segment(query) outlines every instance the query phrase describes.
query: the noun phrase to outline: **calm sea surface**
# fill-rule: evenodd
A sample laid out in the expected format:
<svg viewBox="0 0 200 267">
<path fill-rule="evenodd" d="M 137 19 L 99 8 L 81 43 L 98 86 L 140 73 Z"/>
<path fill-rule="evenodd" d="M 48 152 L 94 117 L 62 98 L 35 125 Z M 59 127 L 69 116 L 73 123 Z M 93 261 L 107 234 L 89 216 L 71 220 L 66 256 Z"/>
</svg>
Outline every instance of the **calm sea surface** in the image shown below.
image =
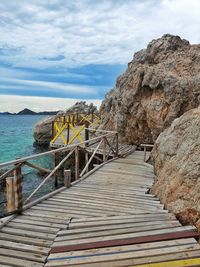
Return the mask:
<svg viewBox="0 0 200 267">
<path fill-rule="evenodd" d="M 17 158 L 22 157 L 33 154 L 38 152 L 36 148 L 33 147 L 33 141 L 34 143 L 33 134 L 34 125 L 46 116 L 40 115 L 0 115 L 0 162 L 3 162 L 13 160 Z"/>
<path fill-rule="evenodd" d="M 8 161 L 38 153 L 43 152 L 37 148 L 33 147 L 34 138 L 33 137 L 33 133 L 34 125 L 46 116 L 40 115 L 0 115 L 0 163 Z M 24 166 L 23 169 L 23 195 L 25 199 L 41 182 L 44 178 L 42 176 L 38 175 L 38 171 L 28 167 Z M 0 180 L 0 218 L 6 209 L 6 199 L 5 184 L 5 180 Z M 44 156 L 37 159 L 30 161 L 44 167 L 52 169 L 52 161 L 51 156 Z M 54 184 L 53 180 L 44 185 L 39 193 L 39 196 L 54 189 Z"/>
</svg>

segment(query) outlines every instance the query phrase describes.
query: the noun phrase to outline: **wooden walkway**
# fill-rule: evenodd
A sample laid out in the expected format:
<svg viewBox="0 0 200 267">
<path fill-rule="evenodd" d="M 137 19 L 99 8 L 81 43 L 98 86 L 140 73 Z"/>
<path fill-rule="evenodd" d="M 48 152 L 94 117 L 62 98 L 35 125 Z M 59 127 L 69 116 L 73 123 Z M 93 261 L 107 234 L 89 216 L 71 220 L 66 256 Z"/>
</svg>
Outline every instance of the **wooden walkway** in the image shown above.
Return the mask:
<svg viewBox="0 0 200 267">
<path fill-rule="evenodd" d="M 10 266 L 22 267 L 84 266 L 103 267 L 126 266 L 152 266 L 156 267 L 181 266 L 200 266 L 200 247 L 195 239 L 198 235 L 194 226 L 182 226 L 174 216 L 168 212 L 154 195 L 146 193 L 154 181 L 153 169 L 143 163 L 143 152 L 136 151 L 124 159 L 118 159 L 106 164 L 88 177 L 77 182 L 70 188 L 61 191 L 55 195 L 28 209 L 10 221 L 7 225 L 3 226 L 0 232 L 0 267 L 6 267 Z"/>
</svg>

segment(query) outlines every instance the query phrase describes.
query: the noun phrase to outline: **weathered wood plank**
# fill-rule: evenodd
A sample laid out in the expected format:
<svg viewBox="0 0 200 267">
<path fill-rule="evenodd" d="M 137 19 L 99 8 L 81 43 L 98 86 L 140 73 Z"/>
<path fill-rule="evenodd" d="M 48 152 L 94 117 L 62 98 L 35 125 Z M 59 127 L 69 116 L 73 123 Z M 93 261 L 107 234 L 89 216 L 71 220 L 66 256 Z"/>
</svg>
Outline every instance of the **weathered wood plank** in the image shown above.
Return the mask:
<svg viewBox="0 0 200 267">
<path fill-rule="evenodd" d="M 54 240 L 54 239 L 56 235 L 54 234 L 45 233 L 41 232 L 36 232 L 34 228 L 33 231 L 27 230 L 16 228 L 9 227 L 9 223 L 8 226 L 3 227 L 1 230 L 3 233 L 7 233 L 7 234 L 23 236 L 28 237 L 33 237 L 40 238 L 44 240 Z"/>
<path fill-rule="evenodd" d="M 24 266 L 31 267 L 43 267 L 43 263 L 41 263 L 25 260 L 17 258 L 18 259 L 14 258 L 13 258 L 9 256 L 0 256 L 0 265 L 1 263 L 4 264 L 9 264 L 14 267 L 20 267 Z"/>
<path fill-rule="evenodd" d="M 44 240 L 39 238 L 35 238 L 20 236 L 17 235 L 4 233 L 0 233 L 0 244 L 3 248 L 4 247 L 5 241 L 19 242 L 16 244 L 25 244 L 38 246 L 45 247 L 50 247 L 52 243 L 52 241 L 48 240 Z"/>
<path fill-rule="evenodd" d="M 123 245 L 121 244 L 128 245 L 126 244 L 144 243 L 144 242 L 168 240 L 183 237 L 181 238 L 192 237 L 198 237 L 199 235 L 195 230 L 194 232 L 195 227 L 189 226 L 186 226 L 182 227 L 177 227 L 165 229 L 148 231 L 138 232 L 112 236 L 106 237 L 108 236 L 93 238 L 89 238 L 72 241 L 67 241 L 67 247 L 65 241 L 54 242 L 52 251 L 57 251 L 61 250 L 66 251 L 70 249 L 71 250 L 76 250 L 85 249 L 93 247 L 101 247 L 112 246 L 113 244 L 118 245 Z"/>
<path fill-rule="evenodd" d="M 69 239 L 71 235 L 77 237 L 77 234 L 81 234 L 85 235 L 82 237 L 86 238 L 88 236 L 85 234 L 89 233 L 91 235 L 96 235 L 96 236 L 101 233 L 101 231 L 105 232 L 109 232 L 111 230 L 117 230 L 118 228 L 119 233 L 124 233 L 127 231 L 126 230 L 131 232 L 138 231 L 136 230 L 141 231 L 141 227 L 143 229 L 149 230 L 148 227 L 152 230 L 155 228 L 158 229 L 170 227 L 176 227 L 181 225 L 178 221 L 165 221 L 167 222 L 159 221 L 148 222 L 150 221 L 147 222 L 131 223 L 115 225 L 106 226 L 101 226 L 93 227 L 91 230 L 91 227 L 78 229 L 72 230 L 63 230 L 59 231 L 56 240 L 61 240 L 58 238 L 64 237 L 66 234 Z M 110 233 L 114 235 L 114 232 Z"/>
<path fill-rule="evenodd" d="M 17 242 L 12 241 L 2 240 L 0 240 L 0 244 L 1 248 L 12 249 L 16 250 L 17 251 L 21 251 L 33 253 L 44 255 L 48 255 L 50 248 L 49 248 L 51 244 L 48 244 L 48 247 L 44 247 L 40 242 L 41 246 L 38 246 L 30 243 L 30 244 L 23 243 L 22 239 L 21 241 L 17 239 L 12 239 L 14 240 Z"/>
<path fill-rule="evenodd" d="M 97 248 L 90 249 L 77 251 L 73 251 L 60 253 L 51 253 L 48 258 L 60 258 L 66 256 L 86 256 L 93 255 L 98 254 L 96 255 L 106 254 L 110 254 L 118 252 L 130 252 L 145 251 L 150 249 L 154 249 L 166 247 L 170 247 L 186 245 L 196 245 L 197 243 L 195 239 L 193 238 L 187 238 L 185 239 L 181 239 L 164 241 L 152 242 L 148 243 L 144 243 L 132 245 L 117 246 L 113 247 Z"/>
<path fill-rule="evenodd" d="M 32 253 L 25 251 L 27 252 L 17 250 L 17 251 L 13 249 L 10 249 L 0 248 L 0 255 L 5 256 L 9 256 L 14 258 L 18 258 L 20 259 L 33 261 L 38 262 L 45 263 L 46 259 L 46 254 L 45 256 L 41 254 Z"/>
<path fill-rule="evenodd" d="M 15 229 L 15 228 L 18 229 L 28 230 L 36 232 L 48 233 L 55 234 L 59 231 L 60 228 L 53 228 L 45 226 L 40 226 L 37 224 L 38 225 L 27 224 L 23 222 L 24 223 L 20 222 L 21 223 L 13 222 L 13 221 L 9 223 L 9 227 Z"/>
<path fill-rule="evenodd" d="M 175 254 L 179 252 L 187 252 L 189 254 L 190 251 L 199 250 L 199 249 L 199 245 L 193 245 L 189 244 L 189 245 L 176 246 L 170 247 L 165 247 L 153 249 L 149 249 L 144 252 L 144 250 L 142 251 L 134 251 L 136 252 L 130 251 L 123 251 L 123 254 L 121 251 L 109 254 L 102 254 L 104 255 L 98 254 L 92 254 L 87 256 L 89 257 L 81 256 L 77 257 L 65 256 L 64 255 L 59 259 L 58 257 L 54 258 L 49 258 L 49 264 L 46 265 L 48 266 L 61 266 L 61 264 L 66 264 L 64 265 L 73 264 L 81 264 L 88 263 L 105 262 L 103 263 L 109 262 L 114 260 L 135 259 L 133 258 L 146 257 L 157 256 L 161 255 L 163 256 L 163 260 L 164 262 L 166 258 L 165 255 L 170 253 L 171 254 Z M 199 251 L 199 255 L 200 255 L 200 251 Z"/>
</svg>

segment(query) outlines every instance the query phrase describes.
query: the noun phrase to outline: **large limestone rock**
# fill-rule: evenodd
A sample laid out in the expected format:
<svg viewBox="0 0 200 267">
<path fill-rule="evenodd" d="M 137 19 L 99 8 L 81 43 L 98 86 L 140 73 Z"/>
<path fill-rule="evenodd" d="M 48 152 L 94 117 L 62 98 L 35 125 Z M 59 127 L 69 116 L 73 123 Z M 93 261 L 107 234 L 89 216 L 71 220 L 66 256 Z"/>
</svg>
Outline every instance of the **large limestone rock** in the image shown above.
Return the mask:
<svg viewBox="0 0 200 267">
<path fill-rule="evenodd" d="M 94 113 L 98 114 L 98 112 L 97 107 L 93 105 L 93 103 L 92 102 L 89 106 L 85 101 L 82 101 L 75 103 L 75 105 L 74 105 L 65 111 L 61 111 L 55 116 L 53 116 L 47 117 L 37 123 L 34 128 L 34 132 L 33 134 L 35 142 L 34 143 L 35 146 L 48 147 L 50 142 L 52 138 L 52 123 L 55 119 L 57 117 L 68 114 L 77 113 L 84 113 L 89 114 L 93 112 Z"/>
<path fill-rule="evenodd" d="M 171 126 L 161 134 L 156 141 L 152 154 L 154 162 L 155 172 L 156 170 L 157 179 L 151 191 L 156 194 L 170 211 L 174 212 L 183 223 L 195 223 L 200 232 L 200 106 L 199 108 L 191 110 L 173 122 Z"/>
<path fill-rule="evenodd" d="M 200 45 L 190 45 L 188 41 L 184 40 L 177 36 L 165 35 L 161 38 L 150 42 L 146 49 L 140 51 L 135 54 L 133 59 L 128 65 L 128 67 L 122 75 L 118 77 L 115 88 L 108 93 L 101 106 L 100 111 L 102 116 L 101 128 L 119 131 L 120 141 L 136 144 L 154 142 L 160 133 L 165 129 L 170 126 L 173 120 L 189 110 L 196 107 L 200 104 L 200 74 L 199 70 L 200 62 Z"/>
</svg>

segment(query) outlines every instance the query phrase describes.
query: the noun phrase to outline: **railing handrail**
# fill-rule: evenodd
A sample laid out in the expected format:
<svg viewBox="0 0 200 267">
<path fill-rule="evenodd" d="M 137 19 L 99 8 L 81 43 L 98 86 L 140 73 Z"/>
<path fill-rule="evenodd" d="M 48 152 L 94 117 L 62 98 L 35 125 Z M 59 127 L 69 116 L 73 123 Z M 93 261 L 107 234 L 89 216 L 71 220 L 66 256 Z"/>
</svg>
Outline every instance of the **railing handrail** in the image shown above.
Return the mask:
<svg viewBox="0 0 200 267">
<path fill-rule="evenodd" d="M 100 117 L 98 113 L 99 112 L 88 112 L 90 113 L 84 112 L 75 112 L 73 113 L 69 113 L 57 115 L 59 114 L 57 114 L 54 120 L 55 121 L 60 118 L 66 117 L 81 115 L 79 116 L 84 115 L 90 116 L 88 115 L 94 115 L 98 117 L 99 119 Z"/>
<path fill-rule="evenodd" d="M 96 141 L 104 137 L 107 137 L 111 135 L 114 135 L 118 132 L 110 131 L 104 131 L 108 133 L 88 140 L 86 140 L 82 142 L 76 143 L 77 144 L 66 145 L 61 148 L 55 149 L 53 150 L 40 153 L 25 157 L 19 159 L 6 162 L 0 164 L 0 168 L 3 168 L 8 166 L 13 165 L 20 163 L 22 163 L 25 161 L 37 158 L 43 156 L 48 155 L 52 155 L 57 153 L 66 151 L 70 150 L 75 147 L 81 145 L 90 143 L 92 141 Z M 91 130 L 90 127 L 89 130 Z"/>
</svg>

